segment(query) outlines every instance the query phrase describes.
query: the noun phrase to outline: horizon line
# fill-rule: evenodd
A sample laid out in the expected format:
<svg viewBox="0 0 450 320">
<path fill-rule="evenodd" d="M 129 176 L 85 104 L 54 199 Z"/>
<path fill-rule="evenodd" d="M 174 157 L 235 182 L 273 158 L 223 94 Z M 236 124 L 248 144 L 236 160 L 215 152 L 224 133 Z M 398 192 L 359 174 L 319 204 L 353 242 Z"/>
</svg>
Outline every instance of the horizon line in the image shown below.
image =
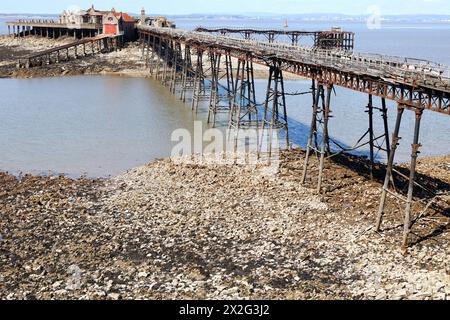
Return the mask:
<svg viewBox="0 0 450 320">
<path fill-rule="evenodd" d="M 232 13 L 210 13 L 200 12 L 198 13 L 175 14 L 165 13 L 158 13 L 153 15 L 178 16 L 207 15 L 235 16 L 256 16 L 260 15 L 277 16 L 282 16 L 321 15 L 339 15 L 343 16 L 358 17 L 369 16 L 371 15 L 366 13 L 356 14 L 338 13 L 328 12 L 320 13 L 322 12 L 300 13 L 280 13 L 258 12 Z M 412 16 L 446 16 L 450 17 L 450 14 L 428 13 L 416 13 L 414 14 L 411 13 L 407 14 L 383 14 L 382 17 L 385 16 L 405 17 Z M 48 13 L 39 12 L 41 13 L 19 12 L 0 12 L 0 15 L 58 15 L 62 13 L 53 13 L 47 12 Z M 141 15 L 135 12 L 127 11 L 122 11 L 130 14 Z"/>
</svg>

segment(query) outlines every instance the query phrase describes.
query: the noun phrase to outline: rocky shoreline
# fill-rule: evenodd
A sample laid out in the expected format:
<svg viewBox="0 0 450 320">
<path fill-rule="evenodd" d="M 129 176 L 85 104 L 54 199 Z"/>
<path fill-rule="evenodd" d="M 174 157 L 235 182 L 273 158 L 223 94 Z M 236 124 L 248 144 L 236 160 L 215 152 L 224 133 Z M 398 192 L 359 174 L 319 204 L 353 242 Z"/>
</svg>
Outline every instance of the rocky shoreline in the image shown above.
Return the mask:
<svg viewBox="0 0 450 320">
<path fill-rule="evenodd" d="M 303 154 L 298 150 L 283 152 L 279 174 L 267 176 L 262 168 L 228 165 L 178 164 L 169 159 L 157 161 L 110 179 L 100 180 L 29 176 L 17 178 L 5 173 L 0 173 L 0 299 L 324 299 L 450 299 L 450 269 L 448 197 L 441 199 L 436 208 L 431 208 L 415 227 L 415 242 L 407 252 L 401 251 L 401 212 L 394 201 L 390 207 L 383 233 L 375 233 L 372 228 L 381 190 L 380 177 L 372 181 L 364 174 L 367 161 L 348 155 L 326 165 L 326 195 L 316 195 L 312 189 L 302 187 L 299 183 Z M 450 181 L 450 156 L 421 160 L 418 166 L 421 182 L 448 193 Z"/>
<path fill-rule="evenodd" d="M 6 38 L 0 39 L 0 78 L 29 78 L 44 77 L 105 74 L 112 75 L 122 75 L 140 77 L 147 77 L 149 75 L 141 58 L 141 52 L 137 43 L 128 43 L 126 47 L 119 51 L 84 57 L 66 62 L 27 69 L 16 69 L 16 60 L 20 57 L 35 51 L 37 52 L 66 44 L 72 42 L 73 38 L 66 37 L 56 40 L 32 36 L 25 38 Z"/>
</svg>

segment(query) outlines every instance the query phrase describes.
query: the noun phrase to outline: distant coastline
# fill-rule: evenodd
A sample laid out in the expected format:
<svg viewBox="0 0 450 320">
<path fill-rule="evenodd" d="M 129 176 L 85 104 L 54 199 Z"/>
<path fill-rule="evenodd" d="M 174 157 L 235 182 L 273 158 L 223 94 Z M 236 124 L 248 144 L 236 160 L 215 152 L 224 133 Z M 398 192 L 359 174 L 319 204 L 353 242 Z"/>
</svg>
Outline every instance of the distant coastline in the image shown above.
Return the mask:
<svg viewBox="0 0 450 320">
<path fill-rule="evenodd" d="M 182 15 L 160 14 L 153 14 L 156 16 L 166 16 L 174 20 L 216 20 L 272 20 L 287 19 L 291 21 L 304 22 L 330 22 L 365 23 L 370 15 L 360 15 L 328 14 L 278 14 L 256 13 L 245 13 L 240 15 L 232 14 L 192 14 Z M 381 21 L 387 23 L 450 23 L 450 15 L 381 15 Z M 30 13 L 0 13 L 0 19 L 10 18 L 15 19 L 34 17 L 35 18 L 53 18 L 58 16 L 58 14 Z M 139 16 L 139 13 L 130 13 L 130 15 Z"/>
</svg>

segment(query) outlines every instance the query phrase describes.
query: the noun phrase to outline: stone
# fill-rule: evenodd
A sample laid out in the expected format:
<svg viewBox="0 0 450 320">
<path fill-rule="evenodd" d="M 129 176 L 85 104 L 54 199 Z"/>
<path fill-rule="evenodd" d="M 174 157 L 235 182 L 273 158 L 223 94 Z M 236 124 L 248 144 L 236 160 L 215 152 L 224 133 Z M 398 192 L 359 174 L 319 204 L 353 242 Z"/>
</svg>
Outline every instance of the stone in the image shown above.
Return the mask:
<svg viewBox="0 0 450 320">
<path fill-rule="evenodd" d="M 61 286 L 63 283 L 63 281 L 58 281 L 54 283 L 53 282 L 52 287 L 53 289 L 57 289 L 57 288 L 61 287 Z"/>
<path fill-rule="evenodd" d="M 110 293 L 108 294 L 108 298 L 109 298 L 113 300 L 119 300 L 121 297 L 122 296 L 118 293 Z"/>
<path fill-rule="evenodd" d="M 27 267 L 17 264 L 17 255 L 0 255 L 3 280 L 9 285 L 0 287 L 0 297 L 24 298 L 53 299 L 57 298 L 78 299 L 318 299 L 420 299 L 436 299 L 448 294 L 441 284 L 446 284 L 447 244 L 443 241 L 425 241 L 427 250 L 418 247 L 405 256 L 398 249 L 400 232 L 383 230 L 382 237 L 370 229 L 376 211 L 366 210 L 363 217 L 356 214 L 358 208 L 365 208 L 368 202 L 375 203 L 380 191 L 363 178 L 353 184 L 354 171 L 330 162 L 326 173 L 339 185 L 330 195 L 319 197 L 313 191 L 298 185 L 298 168 L 302 167 L 302 155 L 298 151 L 285 154 L 280 174 L 269 178 L 255 170 L 234 165 L 177 164 L 169 159 L 157 161 L 109 179 L 72 179 L 61 177 L 31 176 L 21 179 L 0 172 L 0 192 L 12 192 L 12 196 L 0 196 L 0 208 L 11 223 L 7 224 L 8 240 L 1 243 L 2 249 L 20 254 Z M 70 276 L 67 271 L 71 265 L 82 266 L 81 279 L 83 283 L 81 289 L 61 291 Z M 391 230 L 397 223 L 390 215 L 386 215 L 385 230 Z M 342 203 L 352 203 L 352 209 L 343 211 Z M 38 266 L 43 266 L 39 274 L 31 272 Z M 427 252 L 421 261 L 417 258 L 420 252 Z M 21 289 L 10 292 L 12 287 Z"/>
</svg>

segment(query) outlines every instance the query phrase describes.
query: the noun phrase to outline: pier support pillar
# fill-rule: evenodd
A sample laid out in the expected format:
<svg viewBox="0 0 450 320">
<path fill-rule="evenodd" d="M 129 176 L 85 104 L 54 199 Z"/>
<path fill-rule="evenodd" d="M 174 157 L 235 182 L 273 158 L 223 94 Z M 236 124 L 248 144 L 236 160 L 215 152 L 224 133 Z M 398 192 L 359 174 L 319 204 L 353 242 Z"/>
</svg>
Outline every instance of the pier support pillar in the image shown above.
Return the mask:
<svg viewBox="0 0 450 320">
<path fill-rule="evenodd" d="M 167 40 L 165 43 L 166 43 L 166 46 L 164 54 L 163 63 L 163 68 L 162 83 L 163 85 L 167 85 L 167 80 L 169 65 L 169 59 L 171 50 L 173 53 L 173 46 L 172 41 Z"/>
<path fill-rule="evenodd" d="M 421 146 L 419 142 L 419 138 L 421 121 L 423 112 L 423 109 L 417 109 L 416 112 L 414 134 L 412 149 L 410 168 L 410 173 L 408 191 L 406 202 L 406 206 L 404 220 L 403 245 L 405 249 L 408 245 L 408 237 L 411 231 L 411 214 L 416 174 L 416 167 L 419 150 Z"/>
<path fill-rule="evenodd" d="M 176 92 L 176 87 L 177 85 L 181 80 L 182 73 L 180 72 L 182 69 L 183 65 L 182 61 L 183 57 L 182 46 L 181 48 L 181 43 L 177 42 L 174 42 L 172 56 L 172 66 L 170 82 L 170 90 L 174 95 Z M 148 45 L 148 49 L 149 51 L 149 47 Z"/>
<path fill-rule="evenodd" d="M 285 130 L 286 142 L 286 146 L 288 149 L 290 144 L 289 137 L 286 104 L 286 98 L 285 94 L 283 73 L 281 67 L 281 62 L 274 59 L 271 63 L 269 70 L 269 78 L 264 106 L 264 113 L 262 125 L 262 136 L 258 148 L 258 157 L 261 154 L 264 141 L 264 136 L 266 136 L 265 129 L 269 128 L 267 151 L 270 160 L 272 156 L 273 140 L 279 140 L 279 130 Z M 277 131 L 275 136 L 273 133 Z"/>
<path fill-rule="evenodd" d="M 260 122 L 257 109 L 256 98 L 255 83 L 254 78 L 253 59 L 251 55 L 247 53 L 246 57 L 238 59 L 237 74 L 235 81 L 233 106 L 229 118 L 229 127 L 238 130 L 242 127 L 255 127 L 258 131 Z"/>
<path fill-rule="evenodd" d="M 228 113 L 228 117 L 232 109 L 233 101 L 234 85 L 231 53 L 228 50 L 223 56 L 221 52 L 212 52 L 210 57 L 211 63 L 211 75 L 212 73 L 211 90 L 208 117 L 208 123 L 212 123 L 214 128 L 216 124 L 216 117 L 218 113 Z M 226 81 L 226 85 L 221 85 L 221 80 Z M 225 70 L 222 66 L 222 61 L 225 61 Z"/>
<path fill-rule="evenodd" d="M 369 94 L 369 101 L 368 103 L 367 110 L 369 121 L 369 127 L 368 131 L 369 137 L 369 149 L 370 157 L 369 155 L 370 161 L 370 177 L 372 181 L 374 177 L 374 147 L 374 142 L 373 113 L 374 108 L 373 105 L 373 98 L 371 94 Z"/>
<path fill-rule="evenodd" d="M 331 94 L 333 90 L 333 85 L 327 85 L 327 94 L 325 103 L 325 107 L 323 111 L 323 135 L 322 139 L 320 156 L 319 171 L 318 181 L 317 188 L 317 193 L 321 194 L 322 188 L 323 174 L 325 162 L 326 147 L 327 145 L 329 150 L 329 137 L 328 124 L 330 116 L 331 111 L 330 110 L 330 106 Z"/>
<path fill-rule="evenodd" d="M 317 138 L 317 117 L 319 113 L 319 101 L 324 91 L 324 87 L 322 83 L 318 83 L 317 90 L 315 87 L 315 83 L 313 80 L 313 94 L 316 94 L 313 98 L 313 104 L 312 117 L 308 139 L 306 148 L 306 152 L 301 180 L 301 184 L 305 184 L 306 180 L 309 164 L 310 155 L 313 143 L 313 138 L 315 147 L 314 150 L 316 152 L 318 151 Z"/>
<path fill-rule="evenodd" d="M 399 134 L 402 118 L 404 111 L 404 105 L 399 105 L 397 109 L 397 116 L 396 123 L 392 139 L 391 149 L 387 165 L 387 170 L 382 193 L 381 200 L 377 216 L 376 227 L 376 231 L 380 231 L 385 209 L 387 197 L 389 190 L 389 184 L 391 180 L 393 171 L 393 165 L 395 157 L 395 154 L 399 145 L 400 138 Z"/>
<path fill-rule="evenodd" d="M 385 142 L 387 157 L 389 160 L 390 150 L 391 150 L 390 143 L 389 131 L 388 118 L 388 112 L 386 104 L 386 99 L 384 98 L 382 98 L 382 109 L 381 107 L 383 122 L 385 138 Z"/>
<path fill-rule="evenodd" d="M 150 37 L 149 35 L 145 44 L 146 46 L 146 50 L 145 65 L 147 69 L 149 67 L 150 51 Z"/>
<path fill-rule="evenodd" d="M 406 203 L 403 226 L 404 225 L 402 246 L 405 250 L 408 245 L 408 238 L 411 232 L 412 224 L 412 209 L 414 192 L 414 188 L 416 184 L 416 168 L 419 151 L 421 145 L 419 141 L 421 121 L 424 109 L 415 109 L 415 121 L 413 141 L 411 148 L 411 154 L 410 171 L 408 183 L 408 190 L 406 198 L 389 190 L 389 184 L 393 181 L 392 177 L 394 169 L 393 167 L 395 155 L 397 149 L 400 141 L 399 132 L 401 124 L 402 116 L 406 107 L 403 105 L 399 105 L 398 110 L 397 119 L 392 141 L 391 149 L 387 166 L 387 170 L 382 192 L 381 200 L 377 217 L 376 226 L 376 231 L 380 231 L 385 211 L 388 193 Z"/>
<path fill-rule="evenodd" d="M 186 94 L 189 89 L 192 88 L 193 84 L 193 79 L 192 74 L 193 76 L 192 63 L 191 48 L 189 45 L 185 45 L 184 55 L 184 59 L 182 81 L 182 87 L 180 95 L 180 99 L 184 102 L 186 102 Z"/>
<path fill-rule="evenodd" d="M 197 112 L 198 111 L 199 103 L 200 99 L 205 96 L 205 77 L 203 65 L 203 59 L 204 51 L 200 49 L 197 49 L 196 56 L 197 54 L 197 60 L 195 73 L 193 85 L 193 94 L 191 108 L 192 110 Z"/>
</svg>

